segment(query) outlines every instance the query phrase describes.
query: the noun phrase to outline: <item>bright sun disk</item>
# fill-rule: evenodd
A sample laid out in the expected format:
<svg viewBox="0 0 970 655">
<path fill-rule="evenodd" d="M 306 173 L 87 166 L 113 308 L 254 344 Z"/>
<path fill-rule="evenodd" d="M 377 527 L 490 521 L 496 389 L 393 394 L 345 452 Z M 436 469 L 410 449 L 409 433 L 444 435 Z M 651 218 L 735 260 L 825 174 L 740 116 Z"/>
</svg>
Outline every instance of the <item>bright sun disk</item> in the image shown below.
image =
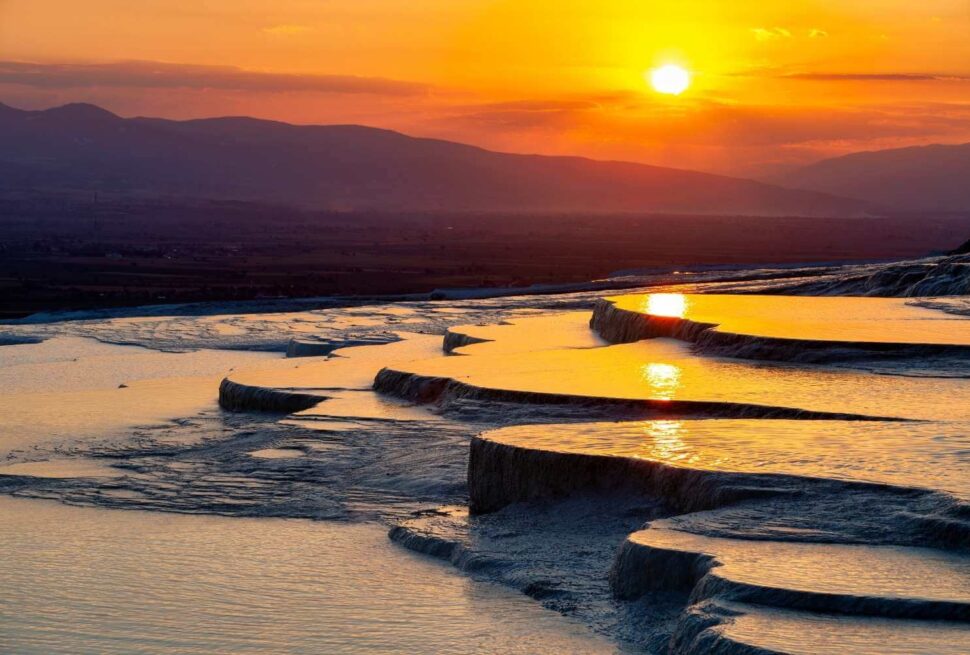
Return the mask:
<svg viewBox="0 0 970 655">
<path fill-rule="evenodd" d="M 678 95 L 687 89 L 690 83 L 690 73 L 685 69 L 679 66 L 672 64 L 668 64 L 650 71 L 649 77 L 649 81 L 651 85 L 657 92 L 667 94 Z"/>
</svg>

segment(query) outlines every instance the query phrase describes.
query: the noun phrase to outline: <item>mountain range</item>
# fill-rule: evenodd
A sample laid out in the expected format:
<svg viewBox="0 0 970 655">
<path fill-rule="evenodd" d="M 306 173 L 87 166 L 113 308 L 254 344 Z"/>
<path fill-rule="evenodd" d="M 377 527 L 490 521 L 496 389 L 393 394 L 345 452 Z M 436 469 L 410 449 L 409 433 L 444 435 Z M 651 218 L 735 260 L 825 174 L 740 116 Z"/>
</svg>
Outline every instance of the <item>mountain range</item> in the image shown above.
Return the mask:
<svg viewBox="0 0 970 655">
<path fill-rule="evenodd" d="M 970 210 L 970 143 L 955 145 L 931 145 L 855 153 L 840 157 L 824 160 L 771 179 L 778 184 L 856 198 L 904 211 L 935 210 L 953 211 Z"/>
<path fill-rule="evenodd" d="M 123 118 L 91 104 L 71 104 L 45 110 L 27 111 L 0 104 L 0 188 L 23 190 L 85 190 L 130 195 L 249 200 L 328 210 L 526 212 L 646 212 L 766 215 L 859 215 L 872 211 L 872 203 L 811 190 L 795 190 L 751 180 L 642 164 L 563 157 L 501 153 L 452 142 L 407 136 L 393 131 L 352 125 L 305 126 L 241 117 L 177 121 L 152 118 Z"/>
<path fill-rule="evenodd" d="M 94 105 L 78 103 L 32 112 L 0 104 L 0 189 L 100 191 L 112 194 L 258 201 L 329 210 L 612 213 L 621 212 L 828 216 L 853 216 L 887 211 L 970 210 L 970 144 L 929 146 L 854 153 L 789 171 L 766 182 L 643 164 L 569 157 L 502 153 L 444 140 L 411 137 L 394 131 L 354 125 L 303 126 L 244 117 L 231 117 L 180 121 L 151 118 L 123 118 Z"/>
</svg>

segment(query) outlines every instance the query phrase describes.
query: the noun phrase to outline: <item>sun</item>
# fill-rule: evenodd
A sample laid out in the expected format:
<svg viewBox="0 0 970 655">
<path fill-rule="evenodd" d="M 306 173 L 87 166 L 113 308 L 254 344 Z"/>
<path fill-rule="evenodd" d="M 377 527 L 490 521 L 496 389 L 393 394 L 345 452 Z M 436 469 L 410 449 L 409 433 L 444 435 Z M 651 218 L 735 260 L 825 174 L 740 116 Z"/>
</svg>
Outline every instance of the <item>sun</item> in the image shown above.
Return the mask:
<svg viewBox="0 0 970 655">
<path fill-rule="evenodd" d="M 668 64 L 655 69 L 649 72 L 649 80 L 650 84 L 657 92 L 665 94 L 678 95 L 685 91 L 690 85 L 691 77 L 689 72 L 685 69 L 679 66 L 672 64 Z"/>
<path fill-rule="evenodd" d="M 680 293 L 652 293 L 647 296 L 644 305 L 644 309 L 646 313 L 652 316 L 662 317 L 681 318 L 685 317 L 688 307 L 688 301 L 685 295 Z"/>
</svg>

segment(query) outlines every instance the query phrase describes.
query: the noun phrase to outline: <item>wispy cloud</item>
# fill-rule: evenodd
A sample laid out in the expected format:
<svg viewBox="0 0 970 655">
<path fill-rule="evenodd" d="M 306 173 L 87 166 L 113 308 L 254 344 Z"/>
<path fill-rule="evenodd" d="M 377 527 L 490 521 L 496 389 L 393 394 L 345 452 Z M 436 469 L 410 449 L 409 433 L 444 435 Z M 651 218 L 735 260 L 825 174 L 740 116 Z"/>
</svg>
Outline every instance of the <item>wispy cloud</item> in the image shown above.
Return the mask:
<svg viewBox="0 0 970 655">
<path fill-rule="evenodd" d="M 266 27 L 261 30 L 265 33 L 274 36 L 282 37 L 295 36 L 307 33 L 311 31 L 310 26 L 295 24 L 279 24 Z"/>
<path fill-rule="evenodd" d="M 789 68 L 780 67 L 764 67 L 752 68 L 724 74 L 728 77 L 767 78 L 809 81 L 822 81 L 901 82 L 931 82 L 935 81 L 944 82 L 959 82 L 970 81 L 970 73 L 910 72 L 896 72 L 888 71 L 865 73 L 829 71 L 793 71 Z"/>
<path fill-rule="evenodd" d="M 750 29 L 754 36 L 757 41 L 768 41 L 780 39 L 787 39 L 792 37 L 791 31 L 785 28 L 779 27 L 763 28 L 765 27 L 758 27 Z"/>
<path fill-rule="evenodd" d="M 846 73 L 824 72 L 806 72 L 804 73 L 791 73 L 778 76 L 787 79 L 818 81 L 970 81 L 970 75 L 959 75 L 928 73 Z"/>
<path fill-rule="evenodd" d="M 603 113 L 639 109 L 638 95 L 627 92 L 585 94 L 562 99 L 547 98 L 495 103 L 484 103 L 453 106 L 438 120 L 443 123 L 480 127 L 487 129 L 520 130 L 571 127 L 583 122 L 585 117 L 599 115 Z"/>
<path fill-rule="evenodd" d="M 825 38 L 829 36 L 828 32 L 824 30 L 816 28 L 812 28 L 808 30 L 808 38 Z"/>
<path fill-rule="evenodd" d="M 419 132 L 453 140 L 474 142 L 496 150 L 558 154 L 581 154 L 602 159 L 626 160 L 742 175 L 763 174 L 768 166 L 780 163 L 795 164 L 860 150 L 938 142 L 966 141 L 970 136 L 970 106 L 957 103 L 915 104 L 902 107 L 892 104 L 850 108 L 827 106 L 821 113 L 819 107 L 743 106 L 712 99 L 694 99 L 689 112 L 664 102 L 655 102 L 648 96 L 618 92 L 614 94 L 579 94 L 567 100 L 551 98 L 515 102 L 456 105 L 419 125 Z"/>
<path fill-rule="evenodd" d="M 706 148 L 783 148 L 838 141 L 851 142 L 861 147 L 868 142 L 886 138 L 920 138 L 956 130 L 962 134 L 970 133 L 970 106 L 942 103 L 934 105 L 916 104 L 910 106 L 878 105 L 855 108 L 826 107 L 826 120 L 820 121 L 817 107 L 796 108 L 771 105 L 757 106 L 739 106 L 713 100 L 697 100 L 690 112 L 672 111 L 668 105 L 619 93 L 614 96 L 576 97 L 567 101 L 552 99 L 496 104 L 466 105 L 438 117 L 434 122 L 440 126 L 473 128 L 479 133 L 491 133 L 514 140 L 524 133 L 582 133 L 610 137 L 609 143 L 629 144 L 632 150 L 660 145 L 667 149 L 699 147 Z"/>
<path fill-rule="evenodd" d="M 286 74 L 251 71 L 229 66 L 208 66 L 139 61 L 95 64 L 44 64 L 0 61 L 0 84 L 14 84 L 46 89 L 70 89 L 100 87 L 211 89 L 258 92 L 300 92 L 389 95 L 400 96 L 425 94 L 429 89 L 428 85 L 392 79 L 339 75 Z"/>
</svg>

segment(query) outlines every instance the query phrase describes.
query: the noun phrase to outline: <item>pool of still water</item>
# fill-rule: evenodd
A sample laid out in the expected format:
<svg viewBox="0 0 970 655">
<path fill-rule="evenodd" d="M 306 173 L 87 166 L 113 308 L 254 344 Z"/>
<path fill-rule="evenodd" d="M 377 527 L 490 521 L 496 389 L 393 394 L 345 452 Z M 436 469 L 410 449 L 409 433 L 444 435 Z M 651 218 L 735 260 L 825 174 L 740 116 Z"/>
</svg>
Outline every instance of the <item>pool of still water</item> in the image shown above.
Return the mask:
<svg viewBox="0 0 970 655">
<path fill-rule="evenodd" d="M 273 518 L 232 518 L 67 506 L 52 501 L 0 498 L 0 652 L 22 655 L 282 653 L 347 654 L 418 653 L 614 653 L 613 645 L 513 590 L 473 581 L 448 565 L 406 551 L 388 541 L 386 528 L 372 523 L 341 523 Z M 285 360 L 275 353 L 207 350 L 166 353 L 72 337 L 57 337 L 41 343 L 0 348 L 0 475 L 58 478 L 118 476 L 121 470 L 76 455 L 75 450 L 106 440 L 124 443 L 138 426 L 213 410 L 220 376 L 244 366 L 270 371 L 311 364 L 313 359 Z M 253 457 L 281 455 L 273 449 L 253 452 Z"/>
<path fill-rule="evenodd" d="M 388 541 L 384 528 L 371 524 L 348 524 L 287 519 L 241 519 L 71 507 L 51 502 L 0 497 L 0 652 L 24 654 L 149 653 L 155 654 L 278 653 L 350 654 L 413 653 L 612 653 L 615 647 L 515 591 L 470 580 L 447 565 L 406 552 Z"/>
</svg>

